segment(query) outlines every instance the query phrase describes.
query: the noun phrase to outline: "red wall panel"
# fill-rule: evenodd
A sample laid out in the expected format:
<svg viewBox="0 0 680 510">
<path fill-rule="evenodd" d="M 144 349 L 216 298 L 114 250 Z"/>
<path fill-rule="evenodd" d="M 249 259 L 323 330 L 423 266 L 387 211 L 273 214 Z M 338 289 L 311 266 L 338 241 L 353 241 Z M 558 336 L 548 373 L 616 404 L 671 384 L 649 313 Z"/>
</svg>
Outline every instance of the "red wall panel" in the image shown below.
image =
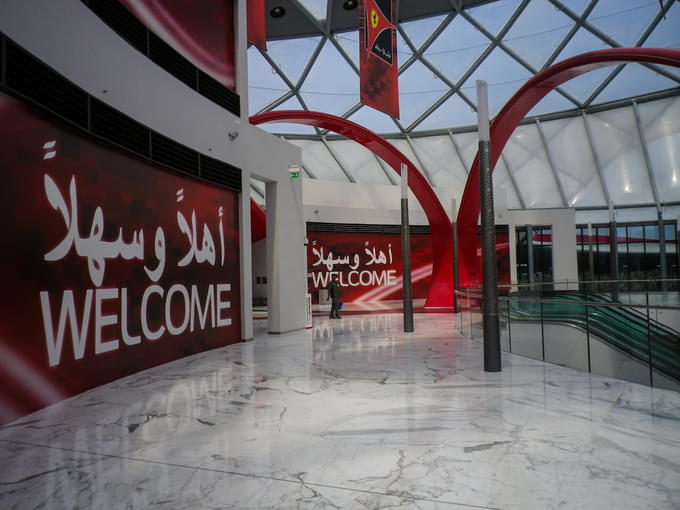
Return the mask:
<svg viewBox="0 0 680 510">
<path fill-rule="evenodd" d="M 240 315 L 238 195 L 156 167 L 83 138 L 41 116 L 6 95 L 0 94 L 0 169 L 4 185 L 0 188 L 1 240 L 0 265 L 0 423 L 95 386 L 156 365 L 240 340 Z"/>
</svg>

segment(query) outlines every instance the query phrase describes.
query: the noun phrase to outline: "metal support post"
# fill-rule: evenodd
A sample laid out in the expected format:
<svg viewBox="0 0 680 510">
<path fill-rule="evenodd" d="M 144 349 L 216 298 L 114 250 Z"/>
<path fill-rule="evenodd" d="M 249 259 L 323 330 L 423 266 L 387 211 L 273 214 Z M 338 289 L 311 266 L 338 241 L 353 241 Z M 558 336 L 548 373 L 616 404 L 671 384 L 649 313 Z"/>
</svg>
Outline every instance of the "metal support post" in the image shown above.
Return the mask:
<svg viewBox="0 0 680 510">
<path fill-rule="evenodd" d="M 534 290 L 535 276 L 534 253 L 533 244 L 533 228 L 530 224 L 526 226 L 527 252 L 527 272 L 529 287 L 530 290 Z"/>
<path fill-rule="evenodd" d="M 402 163 L 401 168 L 401 237 L 402 247 L 403 285 L 403 324 L 404 332 L 414 332 L 413 306 L 411 278 L 410 245 L 410 239 L 408 209 L 408 169 L 407 165 Z"/>
<path fill-rule="evenodd" d="M 660 268 L 661 290 L 665 293 L 668 289 L 666 280 L 668 277 L 668 273 L 666 253 L 666 247 L 665 232 L 662 213 L 660 209 L 658 212 L 659 246 Z"/>
<path fill-rule="evenodd" d="M 588 270 L 589 274 L 588 278 L 590 282 L 588 286 L 592 292 L 594 288 L 595 272 L 594 258 L 593 245 L 592 237 L 593 239 L 593 231 L 592 224 L 588 222 Z"/>
<path fill-rule="evenodd" d="M 493 185 L 491 171 L 491 155 L 487 87 L 486 81 L 477 80 L 479 143 L 479 166 L 481 209 L 482 251 L 482 296 L 484 340 L 484 370 L 490 372 L 497 372 L 501 370 L 500 331 L 499 323 L 495 224 L 493 201 Z"/>
<path fill-rule="evenodd" d="M 610 241 L 610 277 L 612 281 L 611 287 L 612 299 L 618 300 L 618 265 L 617 242 L 617 230 L 613 202 L 609 202 L 609 219 Z"/>
</svg>

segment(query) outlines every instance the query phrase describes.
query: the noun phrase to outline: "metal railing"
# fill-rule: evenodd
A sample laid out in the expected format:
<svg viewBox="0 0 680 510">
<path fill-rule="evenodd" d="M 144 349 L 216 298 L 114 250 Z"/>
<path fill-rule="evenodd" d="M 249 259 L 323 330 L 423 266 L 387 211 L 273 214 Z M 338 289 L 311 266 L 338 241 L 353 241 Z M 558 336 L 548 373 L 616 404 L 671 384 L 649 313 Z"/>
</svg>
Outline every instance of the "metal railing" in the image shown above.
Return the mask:
<svg viewBox="0 0 680 510">
<path fill-rule="evenodd" d="M 499 309 L 501 349 L 508 352 L 584 371 L 652 386 L 680 391 L 680 294 L 676 289 L 680 288 L 680 280 L 628 280 L 624 281 L 558 282 L 524 285 L 499 286 Z M 462 335 L 477 341 L 483 341 L 481 289 L 464 289 L 456 291 L 458 307 L 456 324 Z"/>
</svg>

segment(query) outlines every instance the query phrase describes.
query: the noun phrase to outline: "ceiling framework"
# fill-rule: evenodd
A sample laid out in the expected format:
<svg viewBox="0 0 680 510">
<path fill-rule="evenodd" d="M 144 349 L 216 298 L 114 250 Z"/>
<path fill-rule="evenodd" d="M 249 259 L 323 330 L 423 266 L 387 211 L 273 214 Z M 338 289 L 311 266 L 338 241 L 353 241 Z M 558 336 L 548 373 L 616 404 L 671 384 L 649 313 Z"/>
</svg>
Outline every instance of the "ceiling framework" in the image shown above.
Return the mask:
<svg viewBox="0 0 680 510">
<path fill-rule="evenodd" d="M 401 119 L 392 119 L 361 104 L 358 97 L 358 59 L 357 8 L 352 8 L 352 0 L 266 0 L 267 12 L 276 7 L 284 7 L 284 17 L 267 19 L 269 53 L 249 48 L 250 114 L 286 109 L 318 110 L 352 120 L 380 134 L 414 155 L 415 162 L 431 184 L 453 185 L 468 173 L 475 150 L 469 138 L 476 130 L 476 103 L 474 80 L 484 79 L 489 85 L 492 115 L 533 75 L 566 58 L 589 51 L 634 46 L 680 48 L 680 2 L 656 0 L 631 0 L 627 2 L 547 0 L 430 0 L 426 2 L 397 1 Z M 658 211 L 679 201 L 668 199 L 668 186 L 680 192 L 680 169 L 661 168 L 662 159 L 654 152 L 665 146 L 677 146 L 680 135 L 680 122 L 655 110 L 654 103 L 662 102 L 677 113 L 680 109 L 680 71 L 655 64 L 624 64 L 592 72 L 586 77 L 566 82 L 545 97 L 522 123 L 535 139 L 514 142 L 500 155 L 511 207 L 570 207 L 598 210 L 612 202 L 616 208 L 651 205 Z M 377 156 L 371 159 L 370 179 L 349 164 L 338 144 L 344 137 L 318 128 L 283 125 L 262 126 L 270 131 L 302 146 L 305 177 L 312 178 L 399 184 L 393 172 Z M 617 163 L 625 166 L 635 161 L 630 179 L 620 183 L 613 168 L 618 152 L 605 147 L 623 135 L 631 137 L 635 153 Z M 577 134 L 581 148 L 578 155 L 582 167 L 587 156 L 590 175 L 570 165 L 565 143 L 553 133 L 557 130 Z M 436 137 L 447 139 L 450 154 L 434 159 L 426 152 Z M 535 168 L 540 158 L 542 183 L 533 191 L 528 168 Z M 543 154 L 522 168 L 524 159 L 511 153 L 533 149 Z M 656 116 L 667 126 L 665 143 L 659 142 L 655 124 L 648 119 Z M 630 126 L 613 125 L 600 119 L 612 116 L 618 123 L 618 110 L 624 111 L 620 118 L 630 118 Z M 309 150 L 311 140 L 324 148 L 314 150 L 314 158 L 305 161 L 305 147 Z M 574 188 L 581 183 L 590 187 L 584 191 Z M 445 163 L 446 168 L 432 167 L 437 161 Z M 648 190 L 631 189 L 641 186 L 644 180 Z M 441 152 L 443 144 L 431 147 Z M 670 165 L 678 165 L 669 155 Z"/>
</svg>

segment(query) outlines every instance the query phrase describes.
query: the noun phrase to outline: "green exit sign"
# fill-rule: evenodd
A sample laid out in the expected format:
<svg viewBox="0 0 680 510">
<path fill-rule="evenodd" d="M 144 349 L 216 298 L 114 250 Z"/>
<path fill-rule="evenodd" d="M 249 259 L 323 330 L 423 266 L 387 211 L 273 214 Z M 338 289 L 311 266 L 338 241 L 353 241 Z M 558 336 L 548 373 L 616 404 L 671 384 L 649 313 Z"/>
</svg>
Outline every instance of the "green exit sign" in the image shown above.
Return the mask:
<svg viewBox="0 0 680 510">
<path fill-rule="evenodd" d="M 291 171 L 290 173 L 289 171 L 290 178 L 299 178 L 300 173 L 298 172 L 300 171 Z"/>
<path fill-rule="evenodd" d="M 289 165 L 288 169 L 289 171 L 289 175 L 290 179 L 299 178 L 300 172 L 300 166 L 298 165 Z"/>
</svg>

